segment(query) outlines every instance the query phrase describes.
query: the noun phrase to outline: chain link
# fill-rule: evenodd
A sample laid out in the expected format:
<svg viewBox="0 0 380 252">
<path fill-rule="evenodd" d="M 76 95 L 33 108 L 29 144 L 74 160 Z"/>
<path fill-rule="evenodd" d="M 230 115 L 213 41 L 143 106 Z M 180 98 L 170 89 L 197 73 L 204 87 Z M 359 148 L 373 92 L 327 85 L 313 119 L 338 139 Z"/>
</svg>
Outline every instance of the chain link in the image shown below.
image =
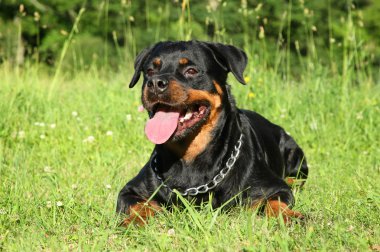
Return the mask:
<svg viewBox="0 0 380 252">
<path fill-rule="evenodd" d="M 243 134 L 241 134 L 239 139 L 234 147 L 234 149 L 226 163 L 226 167 L 220 170 L 218 174 L 214 176 L 212 180 L 205 184 L 201 185 L 197 187 L 192 187 L 187 189 L 183 192 L 178 192 L 183 196 L 194 196 L 196 195 L 205 193 L 213 189 L 220 183 L 221 183 L 226 176 L 229 172 L 235 163 L 240 153 L 240 149 L 242 145 L 242 140 Z M 150 165 L 154 172 L 158 180 L 161 181 L 162 186 L 170 190 L 170 191 L 174 191 L 169 186 L 165 184 L 163 179 L 159 176 L 157 166 L 157 160 L 156 153 L 155 153 L 150 164 Z"/>
</svg>

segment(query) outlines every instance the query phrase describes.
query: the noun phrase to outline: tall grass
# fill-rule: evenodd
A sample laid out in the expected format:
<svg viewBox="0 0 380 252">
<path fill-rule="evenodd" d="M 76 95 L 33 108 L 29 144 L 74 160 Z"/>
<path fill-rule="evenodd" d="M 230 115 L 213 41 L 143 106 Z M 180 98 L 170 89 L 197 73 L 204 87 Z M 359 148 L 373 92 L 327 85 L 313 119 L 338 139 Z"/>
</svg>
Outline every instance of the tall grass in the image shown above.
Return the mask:
<svg viewBox="0 0 380 252">
<path fill-rule="evenodd" d="M 130 38 L 134 28 L 128 25 L 125 32 L 127 52 L 119 51 L 123 58 L 119 71 L 101 70 L 94 65 L 86 70 L 67 72 L 64 63 L 68 53 L 74 53 L 71 42 L 77 35 L 74 31 L 62 51 L 62 64 L 57 65 L 53 73 L 33 63 L 18 67 L 5 63 L 0 66 L 0 182 L 0 248 L 5 251 L 54 250 L 142 250 L 155 251 L 178 250 L 235 250 L 367 250 L 379 248 L 380 240 L 380 222 L 378 216 L 380 208 L 380 151 L 378 147 L 380 118 L 380 90 L 365 64 L 365 58 L 360 49 L 360 36 L 355 33 L 355 27 L 349 20 L 344 28 L 348 36 L 342 46 L 346 49 L 342 57 L 334 53 L 338 45 L 330 44 L 329 65 L 324 65 L 313 42 L 312 24 L 308 23 L 305 31 L 312 53 L 307 57 L 290 58 L 290 48 L 281 46 L 284 42 L 280 32 L 277 50 L 273 52 L 261 50 L 272 42 L 266 40 L 265 31 L 259 27 L 245 28 L 245 47 L 251 61 L 245 73 L 249 86 L 241 86 L 233 78 L 229 80 L 239 107 L 256 110 L 275 123 L 282 125 L 304 149 L 310 165 L 310 176 L 303 191 L 296 194 L 297 202 L 295 209 L 307 215 L 306 222 L 285 227 L 275 219 L 266 219 L 243 207 L 238 207 L 227 214 L 207 204 L 199 209 L 186 202 L 184 209 L 165 211 L 144 227 L 117 228 L 120 219 L 114 213 L 117 194 L 124 184 L 135 175 L 147 160 L 153 147 L 144 137 L 143 130 L 147 115 L 138 112 L 140 89 L 127 90 L 126 85 L 131 78 L 133 57 L 138 42 Z M 183 1 L 178 19 L 179 39 L 191 38 L 191 2 Z M 291 1 L 283 17 L 284 27 L 291 17 L 288 11 L 292 9 Z M 229 42 L 222 25 L 218 27 L 221 41 Z M 164 16 L 158 28 L 165 35 Z M 259 7 L 253 10 L 242 7 L 243 12 L 261 12 Z M 294 60 L 299 61 L 301 67 L 294 69 Z M 223 18 L 223 13 L 214 13 L 214 18 Z M 152 15 L 153 10 L 148 10 L 146 15 Z M 287 36 L 293 35 L 289 29 Z M 333 66 L 338 63 L 344 67 Z"/>
</svg>

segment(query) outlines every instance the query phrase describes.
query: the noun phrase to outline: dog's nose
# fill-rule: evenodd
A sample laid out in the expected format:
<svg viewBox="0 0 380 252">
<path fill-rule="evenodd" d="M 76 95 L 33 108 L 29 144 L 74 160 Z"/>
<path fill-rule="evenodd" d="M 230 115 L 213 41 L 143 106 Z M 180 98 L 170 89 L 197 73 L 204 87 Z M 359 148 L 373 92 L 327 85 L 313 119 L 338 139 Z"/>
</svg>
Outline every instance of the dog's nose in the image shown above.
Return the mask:
<svg viewBox="0 0 380 252">
<path fill-rule="evenodd" d="M 168 87 L 169 82 L 167 80 L 160 78 L 153 78 L 147 82 L 147 86 L 150 90 L 155 92 L 156 93 L 163 93 Z"/>
</svg>

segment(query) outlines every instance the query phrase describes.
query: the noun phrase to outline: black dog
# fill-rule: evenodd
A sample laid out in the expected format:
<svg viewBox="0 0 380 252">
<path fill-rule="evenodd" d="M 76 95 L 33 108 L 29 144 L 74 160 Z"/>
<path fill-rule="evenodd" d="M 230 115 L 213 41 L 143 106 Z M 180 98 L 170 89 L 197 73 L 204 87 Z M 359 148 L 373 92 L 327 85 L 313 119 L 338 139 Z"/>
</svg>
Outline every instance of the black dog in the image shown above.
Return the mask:
<svg viewBox="0 0 380 252">
<path fill-rule="evenodd" d="M 149 140 L 156 144 L 150 159 L 136 177 L 129 182 L 120 192 L 117 203 L 117 212 L 129 214 L 123 225 L 127 225 L 133 221 L 144 223 L 146 218 L 153 215 L 163 205 L 179 204 L 178 196 L 173 192 L 174 188 L 182 195 L 198 204 L 211 200 L 214 207 L 225 205 L 248 204 L 253 207 L 262 207 L 267 215 L 274 216 L 282 214 L 286 223 L 291 217 L 302 218 L 301 213 L 290 210 L 294 198 L 290 187 L 286 182 L 286 178 L 306 179 L 308 172 L 307 164 L 302 150 L 293 139 L 281 128 L 254 112 L 237 108 L 226 81 L 228 72 L 232 72 L 238 81 L 244 84 L 243 72 L 247 63 L 247 57 L 244 52 L 233 46 L 207 42 L 189 41 L 187 42 L 161 42 L 144 50 L 136 58 L 134 75 L 129 86 L 134 87 L 143 71 L 142 103 L 151 116 L 146 125 L 145 132 Z"/>
</svg>

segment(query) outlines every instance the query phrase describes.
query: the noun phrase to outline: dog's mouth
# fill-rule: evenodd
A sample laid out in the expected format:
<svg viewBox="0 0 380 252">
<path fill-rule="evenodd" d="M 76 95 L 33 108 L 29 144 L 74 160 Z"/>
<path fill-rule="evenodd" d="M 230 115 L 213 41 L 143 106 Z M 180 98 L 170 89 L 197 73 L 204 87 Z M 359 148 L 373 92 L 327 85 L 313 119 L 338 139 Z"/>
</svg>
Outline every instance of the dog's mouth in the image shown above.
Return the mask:
<svg viewBox="0 0 380 252">
<path fill-rule="evenodd" d="M 195 103 L 191 105 L 177 107 L 159 103 L 156 103 L 150 113 L 150 118 L 146 124 L 145 133 L 150 141 L 156 144 L 162 144 L 166 142 L 170 139 L 177 140 L 182 138 L 190 132 L 194 131 L 200 127 L 207 119 L 210 112 L 210 106 L 206 103 Z"/>
</svg>

